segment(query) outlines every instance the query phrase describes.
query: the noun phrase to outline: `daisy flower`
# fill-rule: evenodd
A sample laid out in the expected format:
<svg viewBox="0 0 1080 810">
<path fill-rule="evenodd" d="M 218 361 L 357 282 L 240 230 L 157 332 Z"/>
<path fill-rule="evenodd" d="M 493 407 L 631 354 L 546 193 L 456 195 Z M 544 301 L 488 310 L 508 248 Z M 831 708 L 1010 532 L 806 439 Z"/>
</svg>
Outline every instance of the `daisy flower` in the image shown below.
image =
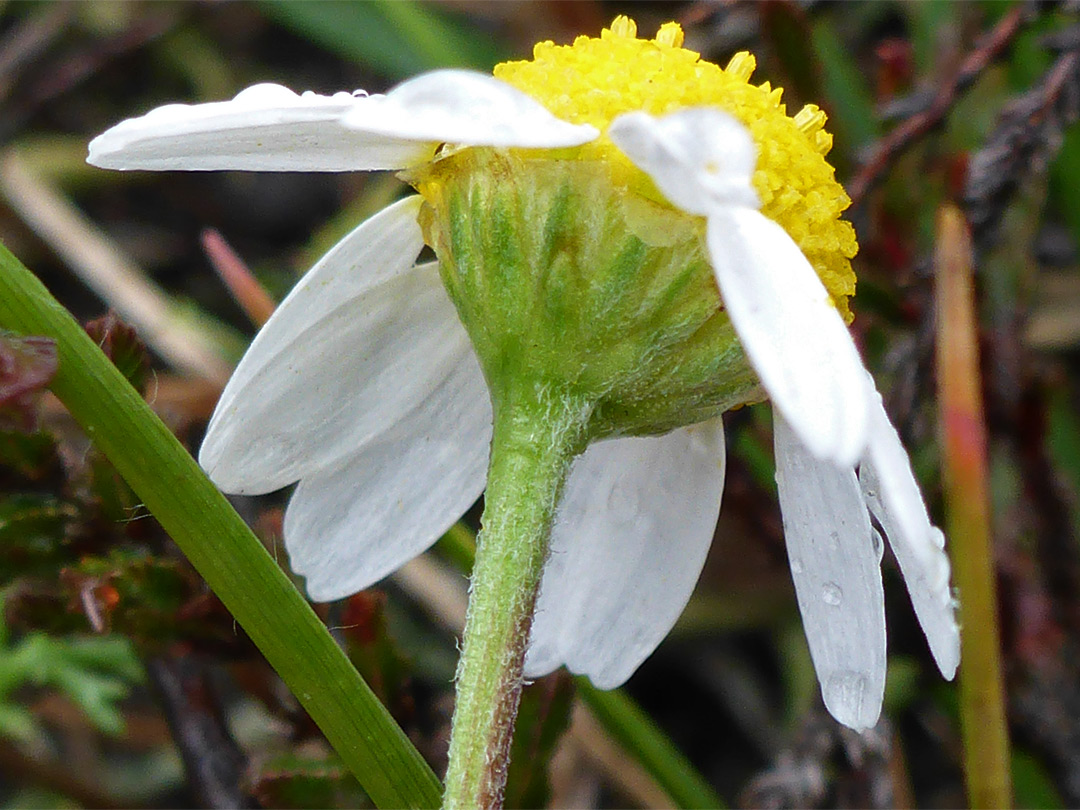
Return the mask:
<svg viewBox="0 0 1080 810">
<path fill-rule="evenodd" d="M 533 60 L 499 65 L 493 77 L 451 69 L 422 74 L 381 95 L 294 93 L 281 86 L 260 84 L 223 103 L 165 106 L 115 126 L 90 143 L 90 163 L 115 170 L 396 171 L 418 191 L 360 224 L 310 270 L 259 333 L 225 389 L 209 427 L 199 461 L 223 491 L 258 495 L 298 482 L 285 515 L 285 540 L 291 563 L 315 601 L 338 599 L 373 584 L 431 545 L 482 494 L 494 435 L 490 477 L 512 482 L 496 505 L 489 489 L 485 534 L 534 519 L 541 542 L 525 561 L 543 581 L 514 603 L 530 633 L 527 655 L 510 677 L 537 677 L 564 665 L 606 689 L 623 683 L 668 633 L 691 594 L 713 536 L 724 478 L 722 411 L 768 398 L 774 407 L 777 480 L 792 577 L 825 704 L 840 723 L 863 730 L 878 721 L 887 666 L 879 530 L 892 547 L 935 660 L 945 678 L 953 678 L 960 650 L 942 533 L 932 526 L 904 450 L 847 330 L 856 235 L 840 214 L 850 202 L 825 158 L 832 142 L 813 104 L 788 117 L 778 89 L 749 83 L 755 59 L 741 52 L 723 70 L 683 47 L 680 27 L 665 24 L 653 40 L 638 39 L 633 22 L 620 17 L 599 38 L 579 37 L 571 46 L 537 45 Z M 542 457 L 549 466 L 527 474 L 514 467 Z M 541 448 L 503 462 L 519 444 Z M 426 243 L 438 260 L 417 263 Z"/>
</svg>

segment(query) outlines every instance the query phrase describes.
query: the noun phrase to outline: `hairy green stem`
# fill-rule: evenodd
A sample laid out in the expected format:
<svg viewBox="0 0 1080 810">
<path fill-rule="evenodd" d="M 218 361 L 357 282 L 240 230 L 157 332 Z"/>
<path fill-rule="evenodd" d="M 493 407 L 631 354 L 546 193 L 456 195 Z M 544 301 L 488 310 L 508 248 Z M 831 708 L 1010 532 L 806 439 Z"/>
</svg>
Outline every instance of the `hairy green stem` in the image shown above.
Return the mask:
<svg viewBox="0 0 1080 810">
<path fill-rule="evenodd" d="M 0 328 L 56 340 L 60 367 L 50 387 L 162 525 L 266 657 L 318 725 L 373 801 L 380 807 L 435 807 L 439 798 L 439 781 L 393 719 L 379 702 L 299 592 L 179 442 L 71 316 L 9 251 L 0 246 Z"/>
<path fill-rule="evenodd" d="M 721 798 L 672 741 L 622 689 L 601 690 L 592 685 L 587 676 L 575 676 L 578 695 L 610 737 L 621 745 L 627 757 L 637 762 L 669 796 L 674 807 L 685 808 L 721 808 L 725 806 Z M 451 563 L 466 573 L 471 571 L 474 563 L 476 546 L 473 531 L 462 523 L 457 523 L 441 538 L 438 547 Z"/>
<path fill-rule="evenodd" d="M 540 389 L 495 397 L 495 422 L 482 531 L 479 536 L 464 638 L 464 646 L 457 674 L 457 694 L 443 807 L 459 810 L 501 807 L 511 742 L 522 686 L 522 667 L 557 503 L 573 456 L 583 448 L 585 413 L 581 403 Z"/>
</svg>

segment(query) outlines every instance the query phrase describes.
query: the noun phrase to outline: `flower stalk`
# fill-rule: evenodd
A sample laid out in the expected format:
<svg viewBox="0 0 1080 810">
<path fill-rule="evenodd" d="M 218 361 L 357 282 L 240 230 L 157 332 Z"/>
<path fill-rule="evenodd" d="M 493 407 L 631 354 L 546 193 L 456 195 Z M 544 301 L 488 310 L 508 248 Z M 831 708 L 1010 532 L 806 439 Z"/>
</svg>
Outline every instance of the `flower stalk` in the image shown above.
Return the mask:
<svg viewBox="0 0 1080 810">
<path fill-rule="evenodd" d="M 965 776 L 970 808 L 1006 808 L 1011 806 L 1010 761 L 999 644 L 998 612 L 990 524 L 985 423 L 982 406 L 972 272 L 972 248 L 963 213 L 949 206 L 939 213 L 937 265 L 938 291 L 938 378 L 947 519 L 956 581 L 960 596 L 961 660 L 959 683 Z"/>
<path fill-rule="evenodd" d="M 482 531 L 479 536 L 461 659 L 457 673 L 457 693 L 443 808 L 492 808 L 501 807 L 514 724 L 523 684 L 523 664 L 558 500 L 573 457 L 583 449 L 588 411 L 577 398 L 556 394 L 540 387 L 503 396 L 493 396 L 495 420 Z"/>
</svg>

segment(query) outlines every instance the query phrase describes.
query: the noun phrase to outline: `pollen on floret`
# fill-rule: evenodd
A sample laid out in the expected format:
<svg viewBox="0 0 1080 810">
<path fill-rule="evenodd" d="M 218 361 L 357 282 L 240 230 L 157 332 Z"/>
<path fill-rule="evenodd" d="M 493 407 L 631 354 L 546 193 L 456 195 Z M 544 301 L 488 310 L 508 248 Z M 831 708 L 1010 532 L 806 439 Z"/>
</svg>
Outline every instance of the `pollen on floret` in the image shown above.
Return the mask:
<svg viewBox="0 0 1080 810">
<path fill-rule="evenodd" d="M 750 77 L 756 69 L 756 58 L 748 52 L 743 51 L 735 54 L 730 60 L 725 70 L 729 75 L 743 81 L 748 81 Z"/>
<path fill-rule="evenodd" d="M 501 63 L 493 75 L 541 101 L 555 116 L 576 124 L 591 124 L 603 133 L 599 139 L 570 150 L 561 150 L 560 157 L 608 163 L 614 182 L 631 187 L 643 183 L 641 174 L 606 136 L 607 127 L 620 114 L 641 110 L 657 116 L 694 106 L 714 106 L 731 114 L 748 128 L 759 151 L 753 183 L 762 203 L 762 212 L 785 228 L 811 262 L 843 317 L 850 320 L 847 298 L 854 293 L 855 279 L 850 263 L 858 248 L 853 228 L 839 217 L 851 202 L 825 158 L 833 139 L 824 129 L 825 113 L 812 104 L 791 117 L 781 100 L 782 88 L 749 83 L 757 62 L 751 53 L 736 53 L 724 69 L 701 59 L 699 54 L 683 47 L 683 29 L 675 22 L 663 24 L 653 39 L 638 39 L 635 21 L 621 15 L 598 37 L 579 36 L 569 47 L 548 41 L 535 45 L 532 60 Z"/>
<path fill-rule="evenodd" d="M 606 29 L 606 33 L 613 37 L 625 38 L 629 38 L 633 39 L 637 37 L 637 26 L 635 21 L 624 15 L 619 15 L 613 21 L 609 29 Z"/>
<path fill-rule="evenodd" d="M 674 22 L 670 22 L 662 25 L 658 31 L 655 40 L 657 44 L 669 47 L 678 48 L 682 46 L 684 41 L 684 34 L 680 25 Z"/>
</svg>

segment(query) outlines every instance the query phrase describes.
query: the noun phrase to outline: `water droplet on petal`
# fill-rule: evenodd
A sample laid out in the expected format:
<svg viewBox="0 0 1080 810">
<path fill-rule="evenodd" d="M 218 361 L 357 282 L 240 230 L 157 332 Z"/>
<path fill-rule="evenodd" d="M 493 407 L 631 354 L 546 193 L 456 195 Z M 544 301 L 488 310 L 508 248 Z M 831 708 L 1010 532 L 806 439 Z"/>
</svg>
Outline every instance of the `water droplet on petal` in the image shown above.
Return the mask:
<svg viewBox="0 0 1080 810">
<path fill-rule="evenodd" d="M 872 546 L 878 562 L 880 563 L 883 557 L 884 547 L 882 536 L 876 529 L 872 529 L 871 534 Z"/>
<path fill-rule="evenodd" d="M 931 539 L 938 549 L 944 549 L 945 543 L 945 537 L 943 532 L 938 527 L 931 526 Z"/>
<path fill-rule="evenodd" d="M 617 485 L 608 493 L 607 506 L 611 513 L 627 517 L 639 514 L 641 509 L 638 492 L 632 488 Z"/>
<path fill-rule="evenodd" d="M 843 599 L 843 592 L 839 585 L 834 582 L 827 582 L 822 587 L 822 598 L 825 603 L 832 606 L 839 606 Z"/>
<path fill-rule="evenodd" d="M 841 723 L 857 730 L 862 730 L 870 725 L 870 718 L 864 717 L 864 706 L 869 688 L 869 679 L 865 674 L 855 671 L 846 670 L 835 672 L 828 677 L 822 688 L 824 702 L 830 713 Z"/>
<path fill-rule="evenodd" d="M 366 97 L 369 95 L 367 91 L 360 89 L 352 91 L 351 95 L 355 98 L 361 98 Z"/>
</svg>

